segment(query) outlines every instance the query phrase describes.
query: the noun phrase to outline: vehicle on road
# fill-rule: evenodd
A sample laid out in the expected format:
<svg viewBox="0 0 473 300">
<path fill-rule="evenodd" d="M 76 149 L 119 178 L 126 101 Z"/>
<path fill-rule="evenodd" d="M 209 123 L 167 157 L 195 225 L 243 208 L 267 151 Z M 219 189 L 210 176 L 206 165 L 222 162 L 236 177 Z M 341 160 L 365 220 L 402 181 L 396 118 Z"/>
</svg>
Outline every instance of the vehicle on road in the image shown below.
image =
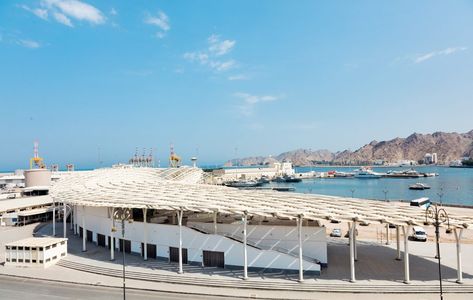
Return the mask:
<svg viewBox="0 0 473 300">
<path fill-rule="evenodd" d="M 334 228 L 330 234 L 331 237 L 341 237 L 342 233 L 341 235 L 341 230 L 342 229 L 336 228 L 335 229 Z"/>
<path fill-rule="evenodd" d="M 412 233 L 411 237 L 413 240 L 426 242 L 427 240 L 427 235 L 423 227 L 418 226 L 414 226 L 412 229 Z"/>
</svg>

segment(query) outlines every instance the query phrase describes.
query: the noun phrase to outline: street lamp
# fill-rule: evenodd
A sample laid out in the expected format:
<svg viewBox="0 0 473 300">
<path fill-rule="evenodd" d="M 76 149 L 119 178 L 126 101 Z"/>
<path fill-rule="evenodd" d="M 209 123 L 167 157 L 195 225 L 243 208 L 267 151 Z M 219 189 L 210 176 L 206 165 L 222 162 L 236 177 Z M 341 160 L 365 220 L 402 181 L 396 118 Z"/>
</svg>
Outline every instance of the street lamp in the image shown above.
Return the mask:
<svg viewBox="0 0 473 300">
<path fill-rule="evenodd" d="M 429 219 L 434 221 L 435 230 L 436 238 L 436 245 L 438 264 L 439 281 L 440 287 L 440 299 L 443 300 L 442 280 L 441 269 L 441 259 L 440 255 L 439 236 L 439 228 L 442 223 L 447 223 L 449 228 L 449 218 L 447 212 L 443 208 L 439 208 L 436 204 L 432 204 L 427 208 L 425 213 L 426 219 L 427 224 Z"/>
<path fill-rule="evenodd" d="M 439 192 L 437 192 L 438 197 L 439 195 L 440 205 L 442 205 L 442 197 L 444 196 L 443 187 L 441 187 Z"/>
<path fill-rule="evenodd" d="M 123 299 L 125 300 L 126 299 L 126 295 L 125 290 L 126 290 L 125 283 L 125 238 L 124 240 L 125 234 L 125 222 L 127 219 L 130 223 L 132 220 L 132 213 L 131 209 L 127 208 L 117 208 L 113 213 L 113 219 L 121 221 L 122 237 L 122 266 L 123 274 L 122 272 L 123 288 Z M 112 231 L 116 231 L 116 228 L 113 228 Z"/>
<path fill-rule="evenodd" d="M 383 191 L 383 192 L 385 196 L 385 200 L 387 203 L 387 195 L 389 191 L 388 191 L 386 187 Z"/>
<path fill-rule="evenodd" d="M 354 198 L 354 195 L 355 189 L 351 189 L 352 198 Z"/>
</svg>

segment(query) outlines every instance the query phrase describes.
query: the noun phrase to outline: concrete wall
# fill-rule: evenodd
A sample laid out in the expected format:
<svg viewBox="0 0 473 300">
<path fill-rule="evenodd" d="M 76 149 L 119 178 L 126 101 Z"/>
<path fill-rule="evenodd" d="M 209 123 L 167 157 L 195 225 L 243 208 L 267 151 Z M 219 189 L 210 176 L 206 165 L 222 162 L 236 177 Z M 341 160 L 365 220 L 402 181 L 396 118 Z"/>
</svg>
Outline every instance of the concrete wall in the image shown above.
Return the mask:
<svg viewBox="0 0 473 300">
<path fill-rule="evenodd" d="M 284 250 L 297 255 L 299 250 L 298 230 L 296 226 L 279 226 L 257 225 L 247 225 L 247 236 L 248 242 L 257 245 L 264 249 Z M 327 264 L 327 252 L 326 227 L 314 227 L 302 226 L 303 255 L 309 257 L 319 260 L 323 264 Z M 239 223 L 237 224 L 217 224 L 217 233 L 221 235 L 227 234 L 238 237 L 241 241 L 243 238 L 243 224 Z M 214 223 L 188 222 L 189 227 L 196 225 L 197 228 L 201 228 L 208 232 L 214 232 Z"/>
<path fill-rule="evenodd" d="M 225 260 L 225 266 L 230 267 L 243 266 L 243 246 L 241 243 L 219 235 L 209 234 L 204 234 L 190 228 L 182 226 L 182 238 L 183 248 L 188 248 L 188 261 L 197 264 L 203 264 L 203 250 L 224 252 Z M 132 252 L 141 253 L 141 244 L 144 240 L 145 234 L 145 225 L 147 228 L 147 239 L 148 243 L 157 245 L 157 256 L 166 259 L 169 257 L 169 247 L 179 247 L 179 227 L 175 225 L 142 223 L 143 222 L 135 222 L 131 223 L 125 222 L 125 239 L 132 241 Z M 249 268 L 264 268 L 294 270 L 298 270 L 298 259 L 290 255 L 270 250 L 262 250 L 247 246 Z M 94 237 L 98 233 L 106 235 L 110 235 L 111 220 L 108 217 L 108 213 L 106 208 L 101 208 L 87 207 L 85 210 L 85 228 L 94 232 Z M 303 260 L 303 267 L 305 271 L 309 271 L 318 274 L 320 271 L 320 265 Z M 77 210 L 77 217 L 78 226 L 82 226 L 82 218 L 83 210 L 81 206 Z M 117 224 L 117 230 L 114 234 L 115 237 L 121 237 L 121 226 Z M 116 241 L 115 246 L 118 248 Z"/>
</svg>

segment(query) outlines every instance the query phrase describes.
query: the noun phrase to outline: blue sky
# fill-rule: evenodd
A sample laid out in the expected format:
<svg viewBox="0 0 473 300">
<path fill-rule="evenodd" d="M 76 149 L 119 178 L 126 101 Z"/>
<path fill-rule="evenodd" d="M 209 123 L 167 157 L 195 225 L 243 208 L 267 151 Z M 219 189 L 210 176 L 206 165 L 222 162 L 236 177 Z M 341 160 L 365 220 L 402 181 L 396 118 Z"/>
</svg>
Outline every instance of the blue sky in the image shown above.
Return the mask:
<svg viewBox="0 0 473 300">
<path fill-rule="evenodd" d="M 176 152 L 186 159 L 197 154 L 203 163 L 218 163 L 237 156 L 278 154 L 284 151 L 299 148 L 342 150 L 348 148 L 353 150 L 374 139 L 382 140 L 417 132 L 452 131 L 463 132 L 473 129 L 473 1 L 216 1 L 163 1 L 21 0 L 0 2 L 0 125 L 2 129 L 0 152 L 0 171 L 26 167 L 36 139 L 40 144 L 40 153 L 48 163 L 74 163 L 81 168 L 97 166 L 99 149 L 105 164 L 128 160 L 137 147 L 155 148 L 157 157 L 166 162 L 170 143 L 174 143 Z"/>
</svg>

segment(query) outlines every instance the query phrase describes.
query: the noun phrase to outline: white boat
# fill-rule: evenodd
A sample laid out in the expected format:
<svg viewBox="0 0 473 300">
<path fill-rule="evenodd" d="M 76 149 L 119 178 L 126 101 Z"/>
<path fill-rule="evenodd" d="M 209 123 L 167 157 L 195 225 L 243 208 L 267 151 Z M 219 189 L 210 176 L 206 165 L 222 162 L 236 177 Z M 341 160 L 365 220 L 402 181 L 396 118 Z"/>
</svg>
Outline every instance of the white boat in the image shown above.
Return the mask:
<svg viewBox="0 0 473 300">
<path fill-rule="evenodd" d="M 414 190 L 421 190 L 430 189 L 431 187 L 425 184 L 421 183 L 417 183 L 412 185 L 411 186 L 410 184 L 409 189 Z"/>
<path fill-rule="evenodd" d="M 382 177 L 382 174 L 375 172 L 372 170 L 368 168 L 362 168 L 355 170 L 354 178 L 371 179 L 377 179 Z"/>
</svg>

